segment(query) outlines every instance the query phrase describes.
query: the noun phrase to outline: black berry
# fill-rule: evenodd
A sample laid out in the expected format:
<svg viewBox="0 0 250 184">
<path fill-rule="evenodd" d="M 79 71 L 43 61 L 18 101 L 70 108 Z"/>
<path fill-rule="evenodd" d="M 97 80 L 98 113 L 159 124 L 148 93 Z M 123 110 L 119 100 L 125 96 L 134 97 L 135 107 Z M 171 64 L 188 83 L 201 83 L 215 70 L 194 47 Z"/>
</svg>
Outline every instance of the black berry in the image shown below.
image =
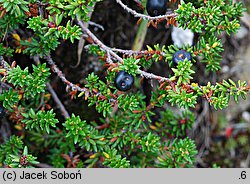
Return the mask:
<svg viewBox="0 0 250 184">
<path fill-rule="evenodd" d="M 6 114 L 6 110 L 5 109 L 1 104 L 0 107 L 0 119 L 2 119 Z"/>
<path fill-rule="evenodd" d="M 115 85 L 118 90 L 122 91 L 126 91 L 130 89 L 131 89 L 132 86 L 134 82 L 134 78 L 133 76 L 129 74 L 124 71 L 121 71 L 117 73 L 115 77 Z"/>
<path fill-rule="evenodd" d="M 166 7 L 167 0 L 148 0 L 146 5 L 146 9 L 147 11 L 150 16 L 154 16 L 165 15 L 165 14 L 167 10 L 167 5 Z"/>
<path fill-rule="evenodd" d="M 186 59 L 188 60 L 192 60 L 190 59 L 192 58 L 190 53 L 183 50 L 180 50 L 176 52 L 173 54 L 172 61 L 175 63 L 173 64 L 178 64 L 178 62 L 183 61 Z"/>
</svg>

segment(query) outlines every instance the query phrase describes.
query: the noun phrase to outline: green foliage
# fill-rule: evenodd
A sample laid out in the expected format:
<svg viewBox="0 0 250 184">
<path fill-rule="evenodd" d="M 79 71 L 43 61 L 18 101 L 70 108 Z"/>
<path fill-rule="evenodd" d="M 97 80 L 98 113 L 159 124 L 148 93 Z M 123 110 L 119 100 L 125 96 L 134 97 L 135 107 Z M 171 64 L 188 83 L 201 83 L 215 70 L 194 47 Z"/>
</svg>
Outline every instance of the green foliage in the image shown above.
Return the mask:
<svg viewBox="0 0 250 184">
<path fill-rule="evenodd" d="M 159 151 L 160 144 L 159 139 L 160 141 L 160 137 L 155 135 L 150 132 L 150 133 L 147 134 L 147 136 L 143 137 L 139 143 L 141 146 L 142 151 L 144 152 L 148 151 L 146 152 L 155 152 Z"/>
<path fill-rule="evenodd" d="M 103 164 L 112 168 L 126 168 L 130 167 L 130 165 L 129 161 L 126 160 L 126 158 L 122 158 L 121 155 L 117 154 L 117 150 L 113 149 L 111 150 L 110 150 L 106 153 L 107 152 L 103 152 L 103 154 L 105 158 L 105 160 Z"/>
<path fill-rule="evenodd" d="M 117 99 L 119 103 L 118 106 L 121 110 L 125 111 L 129 110 L 132 111 L 138 109 L 139 105 L 140 105 L 140 101 L 138 99 L 136 95 L 132 95 L 132 96 L 121 94 L 123 95 L 120 95 Z"/>
<path fill-rule="evenodd" d="M 0 42 L 0 55 L 6 56 L 8 57 L 13 56 L 12 52 L 13 54 L 13 50 L 8 47 L 4 47 L 2 42 L 1 44 Z"/>
<path fill-rule="evenodd" d="M 10 14 L 10 15 L 14 15 L 16 17 L 24 16 L 25 15 L 24 13 L 29 11 L 28 6 L 29 3 L 27 1 L 23 0 L 0 0 L 0 4 L 2 4 L 2 7 L 6 9 L 6 12 Z"/>
<path fill-rule="evenodd" d="M 74 39 L 80 39 L 80 35 L 82 34 L 81 29 L 76 25 L 72 26 L 71 23 L 71 21 L 68 21 L 65 27 L 60 25 L 62 21 L 63 15 L 62 13 L 60 16 L 56 15 L 54 19 L 51 15 L 48 19 L 44 19 L 40 16 L 34 17 L 29 19 L 28 24 L 29 24 L 28 28 L 31 28 L 33 31 L 41 33 L 41 34 L 46 33 L 44 36 L 44 37 L 53 38 L 51 37 L 61 38 L 65 40 L 69 38 L 71 42 L 74 43 Z"/>
<path fill-rule="evenodd" d="M 176 87 L 175 90 L 169 90 L 167 91 L 168 93 L 167 97 L 172 106 L 173 105 L 177 104 L 179 107 L 183 107 L 187 108 L 191 107 L 194 108 L 196 103 L 197 103 L 197 94 L 196 96 L 194 92 L 187 93 L 184 89 L 183 91 L 180 87 Z"/>
<path fill-rule="evenodd" d="M 41 35 L 36 36 L 38 37 L 33 37 L 32 36 L 31 41 L 21 41 L 21 44 L 27 48 L 24 51 L 25 54 L 30 54 L 28 55 L 34 56 L 39 54 L 42 57 L 47 55 L 52 51 L 50 50 L 55 50 L 59 43 L 56 37 L 52 36 L 48 37 L 45 37 Z"/>
<path fill-rule="evenodd" d="M 38 163 L 40 162 L 36 161 L 37 157 L 35 157 L 30 154 L 28 154 L 28 150 L 27 146 L 25 146 L 23 152 L 21 156 L 17 155 L 10 154 L 6 160 L 7 165 L 11 167 L 12 168 L 33 168 L 35 164 L 40 164 Z"/>
<path fill-rule="evenodd" d="M 174 75 L 177 79 L 178 77 L 177 84 L 177 85 L 184 84 L 185 84 L 189 83 L 190 79 L 194 79 L 191 76 L 191 74 L 196 73 L 190 68 L 192 67 L 192 63 L 186 59 L 182 62 L 179 62 L 177 68 L 178 69 L 172 68 L 172 69 L 174 73 Z"/>
<path fill-rule="evenodd" d="M 64 13 L 59 15 L 53 16 L 49 16 L 48 19 L 45 19 L 40 16 L 29 18 L 28 24 L 28 28 L 32 29 L 36 34 L 30 39 L 32 40 L 21 40 L 21 44 L 27 48 L 24 51 L 24 53 L 29 54 L 33 56 L 35 55 L 39 55 L 42 57 L 48 55 L 51 51 L 56 49 L 59 44 L 59 39 L 67 40 L 69 39 L 73 44 L 75 39 L 80 39 L 80 35 L 82 34 L 81 30 L 78 25 L 72 25 L 72 21 L 67 21 L 67 23 L 64 27 L 62 24 L 61 26 Z"/>
<path fill-rule="evenodd" d="M 240 81 L 236 83 L 229 79 L 213 84 L 209 82 L 203 86 L 193 82 L 197 63 L 204 66 L 210 73 L 220 70 L 221 54 L 224 51 L 220 34 L 224 32 L 228 34 L 235 33 L 240 27 L 240 17 L 244 9 L 241 3 L 232 3 L 232 1 L 191 0 L 183 2 L 176 11 L 177 15 L 176 19 L 178 26 L 192 31 L 198 34 L 197 43 L 193 46 L 187 45 L 180 48 L 174 45 L 165 45 L 155 44 L 142 51 L 132 51 L 109 48 L 94 36 L 77 24 L 79 20 L 88 22 L 95 3 L 100 0 L 49 0 L 36 1 L 32 0 L 0 0 L 0 39 L 4 41 L 0 45 L 1 65 L 0 73 L 4 87 L 0 96 L 0 101 L 7 110 L 8 117 L 17 131 L 23 135 L 24 142 L 18 137 L 12 136 L 0 146 L 0 162 L 2 166 L 19 167 L 25 168 L 34 166 L 38 163 L 33 155 L 45 154 L 45 158 L 38 158 L 56 167 L 108 167 L 117 168 L 140 167 L 194 167 L 197 150 L 193 140 L 187 137 L 187 133 L 192 127 L 195 121 L 194 113 L 188 108 L 195 108 L 199 97 L 207 101 L 216 109 L 224 109 L 228 104 L 231 97 L 238 103 L 239 97 L 245 98 L 249 88 L 246 82 Z M 83 80 L 84 85 L 75 87 L 54 65 L 53 69 L 66 85 L 72 98 L 83 99 L 87 101 L 88 106 L 94 106 L 98 114 L 94 121 L 83 120 L 80 115 L 90 113 L 85 108 L 83 112 L 70 108 L 71 115 L 63 120 L 53 106 L 49 111 L 51 105 L 46 90 L 46 84 L 50 75 L 50 71 L 46 64 L 37 64 L 23 69 L 14 63 L 10 66 L 4 61 L 14 61 L 14 49 L 19 49 L 19 54 L 26 54 L 32 58 L 39 57 L 42 62 L 52 55 L 62 42 L 69 41 L 73 44 L 81 38 L 86 38 L 87 34 L 89 43 L 86 47 L 90 55 L 93 55 L 107 68 L 107 72 L 91 73 Z M 123 92 L 116 90 L 114 80 L 116 73 L 123 70 L 134 76 L 136 85 L 131 91 Z M 171 75 L 162 77 L 149 73 L 143 72 L 159 61 L 167 62 L 166 73 Z M 179 62 L 177 66 L 173 66 L 173 55 L 178 49 L 191 53 L 192 59 Z M 152 83 L 151 97 L 142 89 L 140 77 L 146 78 Z M 183 108 L 179 114 L 169 108 L 169 104 Z M 246 137 L 242 137 L 237 141 L 241 144 L 246 144 Z M 37 14 L 30 10 L 33 5 L 38 7 Z M 235 146 L 235 142 L 226 143 L 228 148 Z M 28 145 L 32 154 L 28 154 L 28 148 L 24 145 Z M 16 39 L 13 34 L 17 35 L 21 39 Z M 82 49 L 80 41 L 78 51 Z M 154 85 L 155 80 L 160 84 Z M 65 97 L 61 94 L 59 98 Z"/>
<path fill-rule="evenodd" d="M 10 111 L 12 111 L 13 107 L 17 106 L 16 105 L 19 101 L 19 96 L 18 92 L 13 90 L 13 88 L 11 88 L 7 91 L 5 91 L 1 94 L 0 95 L 0 101 L 3 101 L 3 106 Z"/>
<path fill-rule="evenodd" d="M 222 82 L 218 83 L 215 84 L 217 85 L 211 85 L 210 81 L 205 87 L 199 88 L 193 87 L 197 90 L 197 94 L 200 95 L 205 95 L 210 104 L 214 106 L 215 109 L 219 109 L 218 108 L 222 109 L 226 107 L 228 105 L 230 97 L 232 96 L 237 103 L 239 99 L 239 97 L 241 97 L 246 100 L 246 96 L 247 92 L 245 91 L 247 86 L 247 85 L 246 81 L 243 82 L 239 80 L 238 83 L 238 85 L 233 81 L 230 79 L 228 81 L 224 80 Z"/>
<path fill-rule="evenodd" d="M 202 62 L 207 64 L 206 66 L 208 70 L 215 71 L 219 70 L 220 68 L 220 62 L 222 59 L 220 53 L 224 51 L 223 47 L 222 46 L 221 40 L 220 40 L 214 36 L 209 35 L 209 38 L 205 40 L 205 36 L 201 38 L 197 44 L 197 50 L 202 50 L 202 52 L 198 55 L 203 58 L 201 61 Z"/>
<path fill-rule="evenodd" d="M 187 4 L 183 3 L 181 5 L 175 12 L 179 15 L 175 18 L 179 24 L 179 26 L 185 29 L 187 28 L 193 31 L 202 35 L 201 39 L 198 42 L 196 50 L 200 53 L 199 55 L 204 59 L 200 61 L 208 64 L 206 66 L 208 70 L 216 71 L 220 69 L 220 62 L 222 58 L 220 54 L 224 49 L 223 49 L 221 41 L 215 37 L 225 31 L 229 36 L 231 32 L 235 33 L 240 27 L 240 23 L 239 18 L 242 14 L 245 9 L 242 7 L 242 3 L 232 3 L 232 1 L 228 2 L 223 0 L 221 1 L 199 1 L 199 3 L 195 2 L 196 6 L 194 6 L 192 2 L 188 2 Z"/>
<path fill-rule="evenodd" d="M 23 149 L 23 142 L 20 137 L 15 136 L 11 136 L 5 143 L 0 145 L 0 153 L 1 151 L 0 158 L 0 165 L 3 165 L 4 161 L 6 160 L 7 156 L 11 154 L 13 155 L 17 155 L 20 151 L 21 150 Z"/>
<path fill-rule="evenodd" d="M 195 122 L 195 118 L 193 113 L 191 111 L 187 110 L 183 111 L 182 114 L 178 114 L 176 115 L 170 110 L 166 110 L 164 113 L 162 110 L 161 114 L 161 118 L 159 122 L 159 123 L 156 124 L 157 128 L 158 128 L 162 135 L 166 135 L 168 133 L 172 135 L 173 136 L 179 137 L 181 136 L 185 136 L 185 134 L 187 130 L 192 128 L 193 123 Z"/>
<path fill-rule="evenodd" d="M 90 101 L 89 106 L 96 105 L 96 109 L 99 113 L 102 112 L 104 117 L 109 113 L 111 113 L 112 109 L 111 107 L 112 107 L 109 101 L 111 98 L 110 94 L 110 90 L 103 81 L 99 80 L 99 77 L 93 73 L 89 74 L 86 80 L 87 80 L 87 84 L 84 86 L 90 90 L 90 93 L 97 93 L 100 95 L 106 96 L 103 98 L 99 98 L 95 95 L 91 96 L 87 96 L 89 103 Z M 90 95 L 88 94 L 84 93 L 86 94 L 84 95 Z M 99 89 L 99 93 L 97 91 L 98 91 Z"/>
<path fill-rule="evenodd" d="M 79 142 L 79 146 L 83 147 L 88 151 L 94 151 L 96 152 L 100 150 L 103 150 L 103 147 L 106 143 L 104 136 L 100 135 L 98 131 L 93 127 L 87 124 L 86 121 L 81 121 L 80 117 L 73 114 L 72 117 L 67 119 L 63 125 L 65 128 L 67 132 L 66 137 L 69 137 L 73 139 L 75 144 Z"/>
<path fill-rule="evenodd" d="M 196 147 L 193 140 L 192 140 L 188 138 L 184 138 L 186 139 L 175 140 L 171 143 L 171 147 L 169 148 L 168 147 L 170 144 L 167 146 L 168 149 L 164 150 L 162 155 L 161 156 L 157 158 L 159 162 L 159 166 L 162 167 L 170 167 L 168 168 L 177 167 L 190 167 L 192 166 L 194 161 L 195 161 L 195 156 L 197 153 Z"/>
<path fill-rule="evenodd" d="M 50 74 L 48 67 L 47 69 L 45 62 L 44 64 L 40 64 L 37 66 L 33 65 L 33 73 L 31 74 L 29 74 L 28 68 L 26 68 L 23 70 L 18 66 L 8 71 L 6 79 L 9 83 L 11 83 L 16 87 L 20 87 L 25 91 L 24 96 L 24 98 L 33 98 L 38 94 L 45 92 L 46 82 L 47 82 L 47 78 Z"/>
<path fill-rule="evenodd" d="M 75 16 L 85 21 L 87 21 L 89 20 L 88 13 L 92 12 L 92 8 L 95 2 L 98 2 L 102 0 L 95 0 L 87 1 L 83 0 L 75 1 L 71 0 L 67 1 L 61 0 L 51 0 L 49 6 L 45 9 L 49 10 L 50 14 L 51 14 L 55 13 L 60 15 L 61 14 L 63 13 L 66 16 L 70 16 L 71 18 L 75 18 Z"/>
<path fill-rule="evenodd" d="M 21 122 L 25 124 L 25 128 L 30 130 L 33 129 L 38 129 L 45 130 L 49 135 L 50 131 L 50 126 L 52 127 L 56 127 L 56 123 L 60 122 L 56 119 L 55 118 L 55 113 L 53 113 L 53 109 L 49 111 L 45 112 L 46 111 L 41 111 L 41 110 L 36 113 L 35 112 L 33 109 L 30 109 L 28 113 L 22 113 L 22 116 L 24 116 L 24 118 Z"/>
<path fill-rule="evenodd" d="M 123 70 L 130 74 L 135 76 L 138 72 L 138 70 L 140 66 L 138 66 L 139 60 L 137 60 L 132 57 L 126 59 L 125 60 L 124 58 L 123 63 L 119 63 L 119 70 Z"/>
<path fill-rule="evenodd" d="M 235 33 L 240 26 L 238 19 L 230 19 L 233 17 L 240 17 L 244 10 L 242 7 L 242 3 L 231 3 L 233 2 L 227 3 L 223 0 L 221 1 L 209 1 L 206 3 L 201 3 L 199 8 L 195 8 L 192 3 L 182 3 L 180 7 L 175 12 L 179 14 L 176 19 L 180 26 L 184 28 L 184 29 L 189 28 L 194 32 L 201 33 L 204 31 L 210 34 L 217 32 L 219 35 L 222 31 L 226 31 L 229 35 L 231 31 Z M 190 15 L 192 16 L 185 16 Z"/>
</svg>

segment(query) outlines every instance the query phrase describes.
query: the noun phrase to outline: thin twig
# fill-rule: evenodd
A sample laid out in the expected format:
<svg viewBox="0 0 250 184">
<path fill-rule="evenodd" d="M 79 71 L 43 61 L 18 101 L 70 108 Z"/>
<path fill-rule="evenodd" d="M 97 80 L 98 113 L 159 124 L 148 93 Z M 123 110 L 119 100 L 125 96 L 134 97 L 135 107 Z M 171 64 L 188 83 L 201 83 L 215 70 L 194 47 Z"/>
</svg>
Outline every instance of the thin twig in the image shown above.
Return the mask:
<svg viewBox="0 0 250 184">
<path fill-rule="evenodd" d="M 48 83 L 46 85 L 48 90 L 52 96 L 53 98 L 53 99 L 62 113 L 62 114 L 65 118 L 69 118 L 70 117 L 69 114 L 64 106 L 58 97 L 56 93 L 53 89 L 51 85 Z"/>
<path fill-rule="evenodd" d="M 141 51 L 127 50 L 122 49 L 112 48 L 112 51 L 121 53 L 127 55 L 132 56 L 130 55 L 136 54 L 134 55 L 143 54 L 145 53 L 145 51 Z"/>
<path fill-rule="evenodd" d="M 123 62 L 123 59 L 119 56 L 113 51 L 112 50 L 112 49 L 107 46 L 100 41 L 87 27 L 85 27 L 84 23 L 80 20 L 77 21 L 82 30 L 90 37 L 91 37 L 94 42 L 102 49 L 118 60 L 119 62 Z"/>
<path fill-rule="evenodd" d="M 53 99 L 55 103 L 56 103 L 62 114 L 65 118 L 65 119 L 70 117 L 69 114 L 64 106 L 58 97 L 56 93 L 52 87 L 48 82 L 46 85 L 46 86 L 48 90 L 52 96 Z M 39 64 L 40 62 L 39 56 L 34 56 L 33 59 L 36 64 Z M 41 99 L 41 102 L 45 101 L 44 100 L 44 94 Z M 40 108 L 39 106 L 38 110 Z"/>
<path fill-rule="evenodd" d="M 81 20 L 77 20 L 77 21 L 79 25 L 86 34 L 90 37 L 91 37 L 94 42 L 103 50 L 109 55 L 109 54 L 117 60 L 118 62 L 123 63 L 123 58 L 122 58 L 115 53 L 111 48 L 107 46 L 96 37 L 89 29 L 85 27 L 83 22 Z M 163 77 L 150 73 L 143 71 L 139 69 L 138 68 L 138 73 L 146 78 L 151 79 L 155 79 L 160 81 L 161 82 L 165 81 L 170 82 L 172 81 L 168 78 Z M 109 59 L 107 62 L 110 63 L 114 62 L 113 61 Z"/>
<path fill-rule="evenodd" d="M 63 82 L 73 90 L 73 91 L 76 90 L 80 92 L 85 92 L 90 91 L 86 88 L 82 88 L 72 83 L 66 79 L 63 73 L 56 65 L 52 59 L 50 55 L 44 57 L 48 62 L 48 63 L 51 67 L 52 69 L 62 81 Z"/>
<path fill-rule="evenodd" d="M 7 70 L 5 71 L 9 71 L 10 69 L 7 62 L 4 60 L 3 56 L 0 56 L 0 65 L 5 69 Z"/>
<path fill-rule="evenodd" d="M 130 8 L 126 5 L 120 0 L 116 0 L 117 3 L 124 9 L 128 12 L 132 14 L 134 17 L 138 17 L 144 19 L 151 20 L 166 19 L 170 17 L 174 17 L 178 15 L 176 13 L 172 13 L 172 12 L 165 15 L 157 16 L 153 17 L 143 14 L 139 13 L 134 10 Z"/>
<path fill-rule="evenodd" d="M 92 93 L 88 88 L 82 87 L 77 86 L 79 85 L 74 84 L 66 79 L 66 78 L 63 73 L 57 66 L 53 60 L 50 55 L 46 56 L 43 58 L 46 59 L 48 63 L 51 67 L 52 71 L 57 74 L 57 75 L 62 81 L 64 83 L 73 91 L 75 90 L 79 92 L 83 92 L 89 96 L 94 95 L 99 96 L 103 96 L 99 91 L 95 92 L 93 91 Z M 116 102 L 116 99 L 112 98 L 108 100 L 111 102 Z"/>
<path fill-rule="evenodd" d="M 90 21 L 88 22 L 90 26 L 93 26 L 102 30 L 103 32 L 105 30 L 103 26 L 94 22 Z"/>
</svg>

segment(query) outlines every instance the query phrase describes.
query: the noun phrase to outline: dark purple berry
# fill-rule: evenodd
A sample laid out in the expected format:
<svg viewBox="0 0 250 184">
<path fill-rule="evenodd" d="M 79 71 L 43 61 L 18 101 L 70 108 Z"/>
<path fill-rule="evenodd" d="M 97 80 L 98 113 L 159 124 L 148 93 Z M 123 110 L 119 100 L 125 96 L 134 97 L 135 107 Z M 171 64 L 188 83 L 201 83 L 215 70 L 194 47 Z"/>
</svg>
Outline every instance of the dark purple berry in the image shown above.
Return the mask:
<svg viewBox="0 0 250 184">
<path fill-rule="evenodd" d="M 6 110 L 5 109 L 1 104 L 0 107 L 0 119 L 2 119 L 6 114 Z"/>
<path fill-rule="evenodd" d="M 183 50 L 180 50 L 176 52 L 173 54 L 172 61 L 175 63 L 173 64 L 178 64 L 178 62 L 183 61 L 186 59 L 189 60 L 193 59 L 192 58 L 190 53 Z"/>
<path fill-rule="evenodd" d="M 166 7 L 167 0 L 148 0 L 146 5 L 146 9 L 149 15 L 153 17 L 155 16 L 164 15 L 165 15 L 167 10 L 167 5 Z"/>
<path fill-rule="evenodd" d="M 115 85 L 118 90 L 122 91 L 126 91 L 132 88 L 132 86 L 134 82 L 134 78 L 133 76 L 129 74 L 124 71 L 121 71 L 117 73 L 115 77 Z"/>
</svg>

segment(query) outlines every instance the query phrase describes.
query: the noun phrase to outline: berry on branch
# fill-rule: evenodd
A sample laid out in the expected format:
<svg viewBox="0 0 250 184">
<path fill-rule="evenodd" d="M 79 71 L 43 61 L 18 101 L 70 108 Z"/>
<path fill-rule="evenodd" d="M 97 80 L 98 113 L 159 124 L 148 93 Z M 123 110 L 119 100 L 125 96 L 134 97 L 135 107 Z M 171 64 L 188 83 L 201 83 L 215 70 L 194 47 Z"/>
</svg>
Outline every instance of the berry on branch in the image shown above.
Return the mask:
<svg viewBox="0 0 250 184">
<path fill-rule="evenodd" d="M 146 9 L 148 13 L 150 16 L 154 16 L 165 15 L 166 11 L 167 11 L 167 7 L 166 5 L 167 1 L 165 0 L 148 0 L 146 5 Z"/>
<path fill-rule="evenodd" d="M 175 63 L 173 64 L 178 64 L 178 62 L 183 61 L 186 59 L 189 60 L 193 59 L 192 58 L 190 53 L 183 50 L 180 50 L 176 52 L 173 54 L 172 61 Z"/>
<path fill-rule="evenodd" d="M 129 74 L 124 71 L 121 71 L 117 73 L 115 79 L 115 85 L 118 90 L 122 91 L 126 91 L 130 89 L 131 89 L 132 86 L 134 82 L 134 78 L 133 76 Z"/>
</svg>

